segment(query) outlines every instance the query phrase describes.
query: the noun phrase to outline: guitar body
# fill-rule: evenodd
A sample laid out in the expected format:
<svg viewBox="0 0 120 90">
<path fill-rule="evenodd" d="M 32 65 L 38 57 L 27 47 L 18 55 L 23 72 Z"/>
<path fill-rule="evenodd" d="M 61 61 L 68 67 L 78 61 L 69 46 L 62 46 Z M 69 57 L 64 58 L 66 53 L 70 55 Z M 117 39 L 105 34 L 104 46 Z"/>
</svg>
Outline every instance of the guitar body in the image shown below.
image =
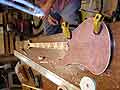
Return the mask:
<svg viewBox="0 0 120 90">
<path fill-rule="evenodd" d="M 69 50 L 66 54 L 63 60 L 64 63 L 62 64 L 80 64 L 87 68 L 89 71 L 96 75 L 98 75 L 104 72 L 106 69 L 109 63 L 111 55 L 111 40 L 110 36 L 111 37 L 108 29 L 104 22 L 102 24 L 102 28 L 100 34 L 97 35 L 93 33 L 94 26 L 93 25 L 93 18 L 89 18 L 82 23 L 72 32 L 72 36 L 73 36 L 71 40 L 69 42 Z"/>
</svg>

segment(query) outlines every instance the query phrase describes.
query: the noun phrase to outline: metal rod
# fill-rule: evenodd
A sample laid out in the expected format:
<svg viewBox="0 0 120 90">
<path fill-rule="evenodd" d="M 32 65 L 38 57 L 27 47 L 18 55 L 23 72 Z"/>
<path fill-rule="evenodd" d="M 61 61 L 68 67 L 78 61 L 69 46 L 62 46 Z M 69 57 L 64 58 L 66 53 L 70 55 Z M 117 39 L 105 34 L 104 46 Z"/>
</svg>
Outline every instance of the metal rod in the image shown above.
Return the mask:
<svg viewBox="0 0 120 90">
<path fill-rule="evenodd" d="M 31 8 L 32 8 L 36 7 L 31 3 L 24 0 L 14 0 L 14 1 L 25 5 Z"/>
<path fill-rule="evenodd" d="M 13 0 L 15 1 L 22 4 L 26 5 L 27 7 L 32 8 L 34 13 L 36 13 L 36 15 L 40 13 L 43 13 L 43 11 L 39 8 L 36 6 L 35 6 L 31 3 L 24 0 Z"/>
<path fill-rule="evenodd" d="M 23 7 L 18 5 L 13 2 L 5 0 L 0 0 L 0 3 L 6 5 L 10 6 L 11 7 L 15 8 L 22 11 L 34 16 L 41 17 L 39 16 L 44 16 L 44 13 L 42 9 L 38 8 L 38 7 L 33 5 L 28 2 L 24 2 L 26 1 L 22 2 L 23 0 L 20 2 L 23 4 L 27 6 L 29 7 L 27 8 Z M 29 8 L 33 9 L 33 11 L 28 9 L 31 9 Z M 20 0 L 15 0 L 18 1 Z M 28 4 L 29 5 L 27 5 L 27 4 Z"/>
</svg>

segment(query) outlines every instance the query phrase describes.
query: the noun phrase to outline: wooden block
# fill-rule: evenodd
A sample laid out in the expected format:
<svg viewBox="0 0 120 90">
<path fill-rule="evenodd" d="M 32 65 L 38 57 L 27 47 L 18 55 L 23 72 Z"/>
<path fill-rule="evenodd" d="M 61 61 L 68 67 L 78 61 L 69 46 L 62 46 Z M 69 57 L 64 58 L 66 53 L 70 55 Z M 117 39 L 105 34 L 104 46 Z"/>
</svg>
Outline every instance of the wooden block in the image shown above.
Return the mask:
<svg viewBox="0 0 120 90">
<path fill-rule="evenodd" d="M 3 31 L 3 27 L 0 27 L 0 55 L 4 55 L 4 51 L 5 53 L 4 48 L 4 36 Z"/>
</svg>

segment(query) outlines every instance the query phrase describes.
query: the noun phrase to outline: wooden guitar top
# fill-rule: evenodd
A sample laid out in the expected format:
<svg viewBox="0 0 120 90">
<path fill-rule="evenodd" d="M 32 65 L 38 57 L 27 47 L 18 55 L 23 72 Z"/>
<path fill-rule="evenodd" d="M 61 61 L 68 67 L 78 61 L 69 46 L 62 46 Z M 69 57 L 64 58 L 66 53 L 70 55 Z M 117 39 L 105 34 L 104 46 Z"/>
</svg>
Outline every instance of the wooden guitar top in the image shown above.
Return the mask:
<svg viewBox="0 0 120 90">
<path fill-rule="evenodd" d="M 97 35 L 93 33 L 94 26 L 93 25 L 93 18 L 90 18 L 86 20 L 82 23 L 72 32 L 72 36 L 73 36 L 69 43 L 69 49 L 68 54 L 67 52 L 63 60 L 65 64 L 81 64 L 85 67 L 91 72 L 96 75 L 103 73 L 107 67 L 109 63 L 111 54 L 111 40 L 109 31 L 107 27 L 103 21 L 102 26 L 102 28 L 100 34 Z"/>
</svg>

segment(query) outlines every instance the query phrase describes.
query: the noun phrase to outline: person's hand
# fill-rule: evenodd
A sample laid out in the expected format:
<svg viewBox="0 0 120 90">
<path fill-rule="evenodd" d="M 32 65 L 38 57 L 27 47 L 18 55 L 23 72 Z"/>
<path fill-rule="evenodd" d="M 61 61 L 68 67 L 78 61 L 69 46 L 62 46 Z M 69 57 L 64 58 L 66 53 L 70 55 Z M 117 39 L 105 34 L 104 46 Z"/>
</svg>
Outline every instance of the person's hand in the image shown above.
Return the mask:
<svg viewBox="0 0 120 90">
<path fill-rule="evenodd" d="M 56 19 L 49 15 L 48 18 L 48 20 L 49 24 L 53 25 L 57 25 L 58 23 L 58 21 Z"/>
<path fill-rule="evenodd" d="M 62 17 L 61 16 L 58 12 L 53 12 L 55 11 L 51 12 L 50 13 L 48 17 L 48 22 L 52 25 L 56 25 L 61 24 Z"/>
</svg>

